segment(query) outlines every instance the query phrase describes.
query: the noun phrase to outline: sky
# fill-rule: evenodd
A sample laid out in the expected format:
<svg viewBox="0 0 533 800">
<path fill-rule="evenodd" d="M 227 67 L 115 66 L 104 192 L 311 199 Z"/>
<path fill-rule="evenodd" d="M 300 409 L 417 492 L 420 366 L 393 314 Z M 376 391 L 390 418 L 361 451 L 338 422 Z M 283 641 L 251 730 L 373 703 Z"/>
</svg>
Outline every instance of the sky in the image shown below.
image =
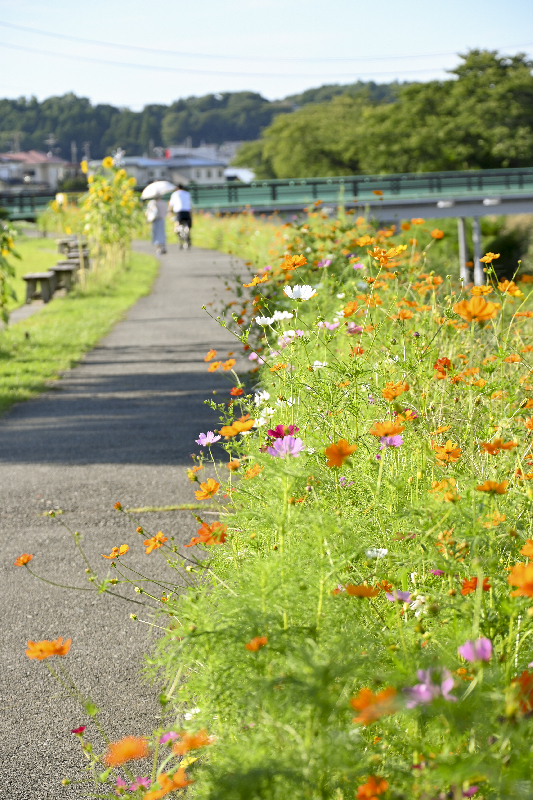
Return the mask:
<svg viewBox="0 0 533 800">
<path fill-rule="evenodd" d="M 381 81 L 443 79 L 458 62 L 457 54 L 471 48 L 486 48 L 508 53 L 525 52 L 533 56 L 533 2 L 527 0 L 381 0 L 374 2 L 355 0 L 231 0 L 92 0 L 84 5 L 67 0 L 0 0 L 0 97 L 35 96 L 40 99 L 69 92 L 101 102 L 138 110 L 148 103 L 170 103 L 180 98 L 217 92 L 251 90 L 273 100 L 327 83 L 350 83 L 359 79 Z"/>
</svg>

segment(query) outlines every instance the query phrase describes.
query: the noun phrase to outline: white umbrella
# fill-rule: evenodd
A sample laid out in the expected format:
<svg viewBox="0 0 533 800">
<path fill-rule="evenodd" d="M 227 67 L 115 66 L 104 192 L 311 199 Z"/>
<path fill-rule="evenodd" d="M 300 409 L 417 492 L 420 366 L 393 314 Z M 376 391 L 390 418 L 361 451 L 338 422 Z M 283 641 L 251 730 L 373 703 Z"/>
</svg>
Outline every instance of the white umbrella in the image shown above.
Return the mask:
<svg viewBox="0 0 533 800">
<path fill-rule="evenodd" d="M 150 199 L 167 194 L 175 190 L 176 186 L 168 181 L 160 180 L 162 181 L 156 181 L 146 186 L 141 195 L 141 199 Z"/>
</svg>

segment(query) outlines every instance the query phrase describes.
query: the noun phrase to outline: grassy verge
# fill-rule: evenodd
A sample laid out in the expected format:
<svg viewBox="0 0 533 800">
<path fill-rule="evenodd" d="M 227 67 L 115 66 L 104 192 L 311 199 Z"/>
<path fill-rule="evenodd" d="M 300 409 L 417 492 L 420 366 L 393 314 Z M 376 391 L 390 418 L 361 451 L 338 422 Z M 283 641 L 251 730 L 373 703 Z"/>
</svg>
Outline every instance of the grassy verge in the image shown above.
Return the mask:
<svg viewBox="0 0 533 800">
<path fill-rule="evenodd" d="M 128 268 L 116 275 L 109 286 L 101 283 L 83 294 L 77 293 L 55 299 L 40 312 L 0 333 L 0 414 L 17 401 L 29 399 L 45 389 L 48 381 L 57 377 L 58 373 L 71 367 L 108 332 L 130 306 L 149 292 L 158 269 L 158 261 L 150 256 L 132 253 Z M 40 248 L 32 242 L 23 242 L 17 248 L 44 260 L 49 256 L 45 245 L 51 246 L 50 240 L 35 240 L 44 245 Z"/>
</svg>

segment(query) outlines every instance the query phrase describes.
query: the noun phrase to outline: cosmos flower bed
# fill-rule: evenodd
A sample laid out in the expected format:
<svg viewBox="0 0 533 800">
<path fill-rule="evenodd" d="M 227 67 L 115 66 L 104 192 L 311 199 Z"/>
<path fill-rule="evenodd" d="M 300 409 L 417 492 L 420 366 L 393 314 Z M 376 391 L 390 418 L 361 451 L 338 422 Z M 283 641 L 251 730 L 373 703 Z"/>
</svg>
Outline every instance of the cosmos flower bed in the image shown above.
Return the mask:
<svg viewBox="0 0 533 800">
<path fill-rule="evenodd" d="M 443 232 L 426 229 L 422 220 L 405 223 L 399 236 L 348 216 L 333 221 L 315 210 L 306 221 L 283 228 L 268 258 L 258 253 L 256 274 L 242 278 L 219 321 L 236 333 L 250 361 L 251 374 L 238 376 L 226 354 L 206 353 L 206 369 L 226 371 L 229 397 L 216 405 L 221 423 L 212 431 L 198 432 L 198 452 L 190 472 L 199 501 L 219 504 L 220 518 L 212 523 L 198 513 L 199 529 L 180 558 L 167 531 L 144 541 L 151 558 L 163 554 L 190 583 L 185 592 L 169 585 L 158 607 L 166 630 L 153 657 L 154 671 L 165 679 L 163 728 L 116 755 L 107 750 L 107 771 L 97 797 L 124 795 L 152 800 L 180 791 L 190 797 L 226 800 L 350 799 L 533 798 L 531 738 L 533 719 L 533 536 L 532 524 L 533 336 L 527 281 L 497 281 L 492 270 L 498 254 L 485 255 L 487 286 L 468 288 L 433 272 Z M 145 784 L 134 786 L 122 769 L 140 770 L 149 751 L 155 768 L 144 767 Z M 117 550 L 110 555 L 122 566 L 129 556 Z"/>
</svg>

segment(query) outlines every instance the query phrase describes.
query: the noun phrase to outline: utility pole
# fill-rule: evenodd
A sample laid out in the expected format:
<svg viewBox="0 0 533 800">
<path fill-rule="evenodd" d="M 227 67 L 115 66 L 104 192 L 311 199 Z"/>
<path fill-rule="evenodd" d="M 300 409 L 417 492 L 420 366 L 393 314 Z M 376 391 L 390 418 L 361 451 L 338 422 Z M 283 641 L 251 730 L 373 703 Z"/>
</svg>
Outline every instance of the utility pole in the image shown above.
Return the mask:
<svg viewBox="0 0 533 800">
<path fill-rule="evenodd" d="M 85 160 L 88 162 L 90 159 L 90 147 L 91 141 L 87 141 L 82 143 L 84 144 L 82 145 L 84 153 Z"/>
<path fill-rule="evenodd" d="M 73 164 L 77 164 L 77 145 L 75 140 L 74 140 L 72 141 L 71 142 L 71 161 Z"/>
<path fill-rule="evenodd" d="M 57 143 L 57 140 L 53 133 L 50 133 L 47 139 L 44 140 L 44 143 L 50 147 L 49 154 L 47 155 L 52 155 L 52 150 L 53 146 Z"/>
<path fill-rule="evenodd" d="M 463 281 L 463 286 L 466 286 L 470 281 L 469 270 L 467 266 L 467 253 L 468 253 L 466 241 L 466 236 L 465 219 L 460 217 L 457 221 L 458 225 L 459 261 L 460 259 L 460 276 Z"/>
<path fill-rule="evenodd" d="M 472 221 L 472 232 L 474 255 L 474 285 L 479 286 L 483 285 L 487 282 L 483 270 L 483 263 L 480 261 L 481 257 L 481 233 L 479 217 L 474 217 Z"/>
</svg>

